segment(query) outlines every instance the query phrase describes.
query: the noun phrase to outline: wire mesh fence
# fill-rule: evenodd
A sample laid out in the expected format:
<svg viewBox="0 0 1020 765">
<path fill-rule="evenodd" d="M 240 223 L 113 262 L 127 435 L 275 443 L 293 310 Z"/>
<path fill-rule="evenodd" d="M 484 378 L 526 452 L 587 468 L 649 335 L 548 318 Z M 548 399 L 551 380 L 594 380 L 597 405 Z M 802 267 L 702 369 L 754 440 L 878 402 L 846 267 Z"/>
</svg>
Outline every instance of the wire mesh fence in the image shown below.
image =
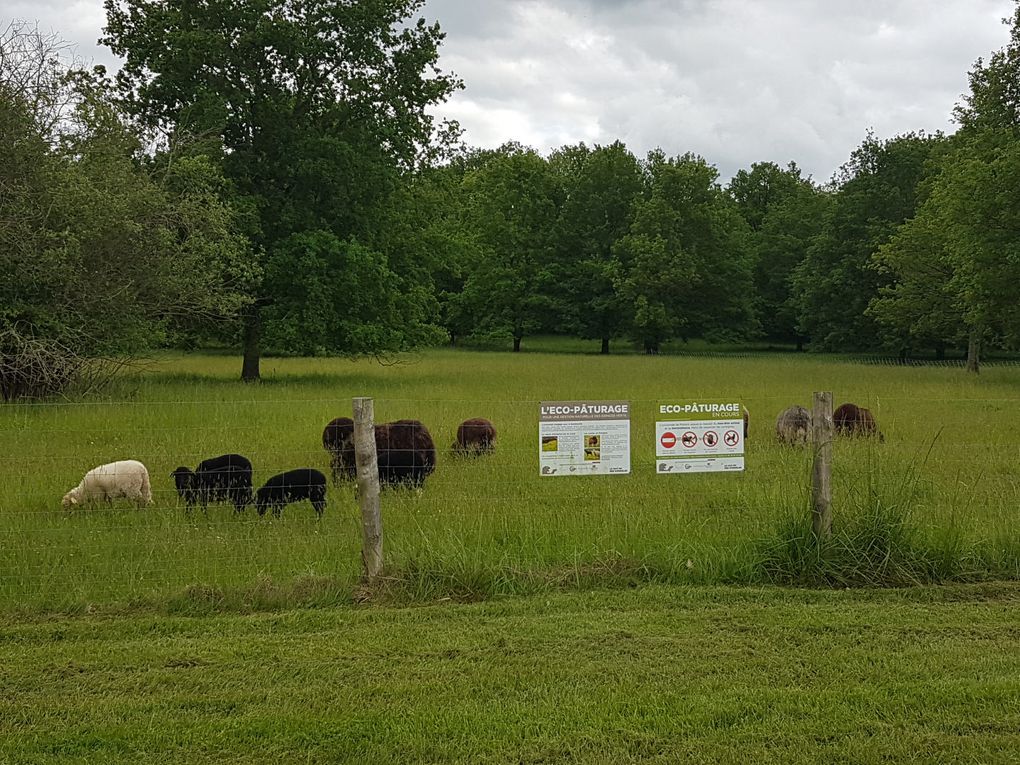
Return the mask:
<svg viewBox="0 0 1020 765">
<path fill-rule="evenodd" d="M 271 388 L 255 396 L 201 395 L 188 399 L 117 400 L 13 405 L 0 409 L 0 607 L 61 607 L 67 604 L 157 598 L 185 587 L 258 588 L 266 583 L 329 580 L 341 589 L 355 586 L 361 573 L 361 530 L 355 481 L 333 475 L 330 452 L 323 448 L 323 430 L 333 418 L 351 415 L 351 398 L 277 395 Z M 397 578 L 434 570 L 449 578 L 504 577 L 554 572 L 628 561 L 694 581 L 713 581 L 753 564 L 756 549 L 790 518 L 808 518 L 811 449 L 781 445 L 775 437 L 775 416 L 792 403 L 810 406 L 810 389 L 798 398 L 768 392 L 739 397 L 751 414 L 744 472 L 725 475 L 660 475 L 655 471 L 655 426 L 658 405 L 671 397 L 631 399 L 631 471 L 627 475 L 550 477 L 539 474 L 538 399 L 376 396 L 376 421 L 421 420 L 436 444 L 436 466 L 421 488 L 385 487 L 381 499 L 387 567 Z M 902 509 L 923 535 L 959 537 L 968 544 L 995 542 L 1005 557 L 1012 555 L 1016 509 L 1020 504 L 1020 448 L 1014 436 L 1014 415 L 1020 396 L 981 397 L 964 390 L 957 397 L 917 396 L 906 390 L 854 399 L 872 410 L 886 439 L 841 439 L 834 446 L 834 524 L 877 503 Z M 251 463 L 249 500 L 239 510 L 229 494 L 212 494 L 190 506 L 173 473 L 182 467 L 194 472 L 205 459 L 240 454 Z M 62 507 L 62 499 L 95 467 L 122 460 L 137 460 L 147 470 L 151 503 L 132 495 Z M 254 498 L 275 477 L 297 469 L 323 476 L 321 504 L 309 493 L 259 515 Z M 459 423 L 483 416 L 496 426 L 493 452 L 466 456 L 453 448 Z"/>
</svg>

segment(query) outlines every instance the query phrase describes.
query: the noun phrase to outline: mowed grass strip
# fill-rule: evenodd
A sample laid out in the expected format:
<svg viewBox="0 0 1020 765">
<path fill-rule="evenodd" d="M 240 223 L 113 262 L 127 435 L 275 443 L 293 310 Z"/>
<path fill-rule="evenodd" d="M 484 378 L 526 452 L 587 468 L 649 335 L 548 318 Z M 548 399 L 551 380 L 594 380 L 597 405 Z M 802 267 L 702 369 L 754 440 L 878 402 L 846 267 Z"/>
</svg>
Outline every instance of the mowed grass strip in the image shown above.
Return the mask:
<svg viewBox="0 0 1020 765">
<path fill-rule="evenodd" d="M 0 762 L 202 763 L 251 762 L 461 763 L 890 762 L 1015 762 L 1020 746 L 1020 632 L 1016 618 L 1020 585 L 963 585 L 898 591 L 823 591 L 705 587 L 651 587 L 410 608 L 318 609 L 195 618 L 144 615 L 0 621 Z"/>
<path fill-rule="evenodd" d="M 422 492 L 386 491 L 382 502 L 388 572 L 411 599 L 470 598 L 632 582 L 712 583 L 762 580 L 762 560 L 798 518 L 807 518 L 811 452 L 774 443 L 775 414 L 792 404 L 810 405 L 812 390 L 833 390 L 835 402 L 852 401 L 873 408 L 886 441 L 839 441 L 834 448 L 835 530 L 872 515 L 908 524 L 918 547 L 930 547 L 920 579 L 1015 578 L 1020 570 L 1016 509 L 1020 505 L 1019 368 L 992 368 L 975 377 L 957 369 L 863 366 L 830 358 L 792 354 L 750 358 L 693 358 L 435 350 L 394 365 L 327 359 L 264 359 L 262 385 L 239 383 L 239 358 L 211 355 L 166 356 L 145 370 L 121 380 L 98 400 L 0 406 L 0 611 L 74 611 L 112 604 L 170 604 L 185 591 L 242 608 L 257 606 L 266 591 L 272 604 L 347 602 L 356 585 L 360 567 L 360 525 L 353 484 L 330 488 L 325 518 L 317 522 L 308 502 L 286 508 L 281 520 L 234 513 L 226 504 L 187 516 L 178 504 L 169 471 L 225 452 L 240 452 L 254 461 L 256 485 L 282 470 L 307 466 L 329 471 L 320 436 L 326 421 L 350 412 L 352 396 L 373 395 L 379 421 L 415 416 L 428 425 L 440 449 L 438 470 Z M 623 477 L 541 478 L 537 466 L 538 401 L 577 398 L 632 401 L 633 473 Z M 663 476 L 654 474 L 654 424 L 658 401 L 739 400 L 752 412 L 746 472 L 738 475 Z M 156 503 L 143 512 L 126 505 L 64 513 L 59 499 L 92 466 L 127 457 L 142 460 L 150 469 Z M 474 415 L 492 418 L 499 432 L 497 452 L 482 459 L 455 459 L 447 451 L 459 422 Z"/>
</svg>

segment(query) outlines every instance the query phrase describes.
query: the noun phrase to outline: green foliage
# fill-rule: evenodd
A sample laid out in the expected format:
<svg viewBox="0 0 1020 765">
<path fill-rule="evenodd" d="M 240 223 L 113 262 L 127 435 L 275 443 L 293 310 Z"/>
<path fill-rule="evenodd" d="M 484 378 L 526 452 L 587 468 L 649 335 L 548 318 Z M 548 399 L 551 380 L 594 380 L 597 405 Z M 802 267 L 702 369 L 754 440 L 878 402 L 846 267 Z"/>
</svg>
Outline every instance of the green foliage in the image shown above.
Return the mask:
<svg viewBox="0 0 1020 765">
<path fill-rule="evenodd" d="M 385 256 L 353 241 L 340 241 L 329 231 L 312 231 L 292 235 L 268 252 L 264 288 L 275 297 L 264 310 L 267 327 L 265 338 L 268 347 L 302 355 L 343 355 L 376 354 L 381 349 L 400 351 L 437 342 L 441 336 L 435 328 L 421 319 L 430 314 L 432 295 L 428 289 L 400 288 L 398 277 L 390 270 Z M 342 312 L 334 308 L 343 305 Z"/>
<path fill-rule="evenodd" d="M 646 165 L 648 192 L 637 202 L 630 233 L 619 242 L 616 252 L 620 265 L 616 275 L 617 287 L 626 304 L 633 307 L 629 319 L 631 336 L 650 352 L 657 352 L 662 342 L 674 336 L 723 339 L 746 336 L 757 329 L 753 311 L 751 255 L 748 244 L 748 226 L 718 185 L 716 169 L 701 158 L 690 154 L 668 159 L 659 152 L 650 153 Z"/>
<path fill-rule="evenodd" d="M 879 268 L 897 279 L 872 305 L 870 312 L 886 325 L 916 341 L 959 342 L 965 337 L 993 337 L 1009 347 L 1020 343 L 1020 307 L 1016 286 L 1020 281 L 1020 209 L 1015 198 L 1020 177 L 1020 117 L 1016 93 L 1020 93 L 1020 5 L 1013 16 L 1010 43 L 985 62 L 979 60 L 970 74 L 971 92 L 955 110 L 962 127 L 941 156 L 926 199 L 914 219 L 907 222 L 876 258 Z"/>
<path fill-rule="evenodd" d="M 287 349 L 372 353 L 394 351 L 435 334 L 414 326 L 399 331 L 393 306 L 406 301 L 415 326 L 423 321 L 419 309 L 431 300 L 428 282 L 388 277 L 400 267 L 403 254 L 380 236 L 394 191 L 410 179 L 407 174 L 432 162 L 456 133 L 449 125 L 437 125 L 429 109 L 459 87 L 459 81 L 438 69 L 439 26 L 412 19 L 423 0 L 380 0 L 369 3 L 311 0 L 297 4 L 282 0 L 155 3 L 148 0 L 106 0 L 107 20 L 105 43 L 126 60 L 117 77 L 123 102 L 144 125 L 164 127 L 174 134 L 202 136 L 234 187 L 234 200 L 258 215 L 250 233 L 256 252 L 265 255 L 268 280 L 251 291 L 257 307 L 274 304 L 265 317 L 266 338 L 288 344 Z M 351 295 L 342 286 L 346 280 L 363 286 L 370 271 L 382 277 L 369 293 L 382 303 L 374 310 L 350 313 Z M 247 362 L 258 358 L 258 314 L 252 312 L 245 336 L 247 377 L 257 377 Z M 358 241 L 384 256 L 395 255 L 394 263 L 380 262 L 366 250 L 336 243 Z M 336 270 L 345 264 L 360 270 L 347 276 Z M 313 301 L 314 309 L 298 305 L 303 294 Z M 309 266 L 327 269 L 318 276 L 308 273 Z M 338 283 L 324 286 L 326 273 Z M 387 316 L 383 327 L 370 324 Z"/>
<path fill-rule="evenodd" d="M 195 157 L 163 155 L 157 162 L 141 157 L 141 136 L 126 124 L 113 104 L 100 73 L 69 72 L 55 67 L 49 74 L 60 82 L 45 81 L 24 89 L 19 70 L 4 69 L 0 83 L 0 184 L 5 190 L 0 200 L 0 328 L 10 337 L 34 338 L 80 358 L 134 354 L 160 346 L 170 332 L 233 314 L 243 303 L 243 294 L 254 275 L 230 211 L 220 201 L 217 190 L 223 179 L 214 165 Z M 60 108 L 67 110 L 58 121 L 33 99 L 40 92 L 61 94 Z M 22 59 L 22 67 L 40 63 Z"/>
<path fill-rule="evenodd" d="M 596 146 L 590 149 L 583 144 L 573 147 L 564 147 L 551 155 L 549 162 L 562 187 L 563 201 L 556 227 L 555 246 L 551 268 L 561 319 L 557 327 L 579 337 L 603 340 L 603 351 L 608 351 L 609 341 L 621 332 L 627 311 L 618 292 L 615 278 L 621 266 L 613 250 L 631 226 L 635 202 L 643 190 L 643 179 L 640 164 L 620 141 L 606 146 Z"/>
<path fill-rule="evenodd" d="M 945 139 L 941 136 L 910 133 L 883 142 L 869 135 L 836 177 L 837 190 L 824 218 L 821 231 L 813 240 L 805 259 L 795 270 L 794 282 L 799 298 L 799 330 L 811 338 L 812 346 L 821 350 L 845 350 L 874 348 L 880 345 L 880 332 L 874 318 L 865 312 L 869 304 L 890 281 L 887 274 L 872 267 L 872 258 L 879 247 L 890 239 L 904 222 L 914 216 L 917 209 L 919 185 L 930 171 L 929 159 Z"/>
<path fill-rule="evenodd" d="M 756 310 L 764 337 L 783 342 L 802 341 L 803 337 L 797 328 L 797 299 L 793 283 L 793 276 L 798 266 L 806 260 L 808 247 L 819 233 L 829 201 L 829 196 L 804 177 L 793 162 L 784 170 L 773 163 L 755 163 L 749 171 L 740 170 L 726 187 L 752 231 L 750 239 L 755 266 L 753 291 L 756 299 Z"/>
<path fill-rule="evenodd" d="M 464 176 L 465 224 L 472 235 L 474 254 L 468 266 L 463 290 L 454 301 L 460 316 L 470 317 L 473 334 L 481 335 L 501 334 L 512 339 L 516 351 L 524 337 L 550 324 L 554 310 L 549 287 L 551 279 L 548 268 L 560 202 L 558 186 L 545 159 L 536 152 L 516 144 L 508 144 L 479 158 L 478 165 Z"/>
</svg>

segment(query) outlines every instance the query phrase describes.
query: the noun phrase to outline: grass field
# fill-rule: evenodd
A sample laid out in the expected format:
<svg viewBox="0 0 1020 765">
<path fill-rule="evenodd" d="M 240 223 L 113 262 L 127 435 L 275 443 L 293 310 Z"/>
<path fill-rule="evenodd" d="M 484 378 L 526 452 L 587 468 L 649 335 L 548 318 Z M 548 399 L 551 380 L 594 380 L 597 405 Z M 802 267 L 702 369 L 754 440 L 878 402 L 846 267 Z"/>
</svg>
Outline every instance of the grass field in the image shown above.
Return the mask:
<svg viewBox="0 0 1020 765">
<path fill-rule="evenodd" d="M 500 431 L 498 452 L 480 461 L 458 460 L 441 450 L 439 468 L 423 492 L 391 491 L 382 498 L 390 592 L 398 599 L 474 598 L 636 582 L 695 583 L 797 581 L 812 552 L 803 542 L 810 454 L 773 443 L 774 416 L 790 403 L 809 405 L 812 390 L 833 390 L 836 403 L 851 400 L 874 409 L 887 441 L 836 443 L 834 472 L 836 531 L 845 538 L 828 582 L 879 583 L 1020 577 L 1020 549 L 1015 520 L 1020 497 L 1018 423 L 1020 369 L 991 367 L 975 378 L 958 369 L 863 366 L 828 358 L 789 354 L 750 358 L 699 358 L 492 353 L 437 350 L 394 365 L 321 359 L 265 359 L 263 385 L 239 384 L 239 358 L 219 355 L 166 356 L 116 384 L 98 400 L 0 407 L 0 612 L 112 610 L 146 606 L 176 612 L 348 602 L 355 590 L 360 566 L 360 530 L 353 486 L 331 489 L 326 516 L 317 522 L 308 504 L 288 508 L 280 520 L 233 514 L 227 505 L 188 517 L 177 505 L 169 472 L 226 451 L 240 451 L 254 461 L 257 483 L 280 470 L 298 466 L 329 467 L 320 443 L 322 426 L 334 416 L 349 414 L 351 396 L 374 395 L 378 420 L 420 417 L 443 448 L 452 441 L 457 423 L 470 416 L 489 416 Z M 537 470 L 538 401 L 575 398 L 631 400 L 634 473 L 627 477 L 541 479 Z M 656 476 L 653 457 L 655 408 L 659 400 L 740 399 L 752 413 L 746 473 L 738 475 Z M 59 498 L 96 464 L 122 458 L 141 458 L 152 474 L 157 503 L 145 512 L 125 506 L 63 513 Z"/>
<path fill-rule="evenodd" d="M 890 590 L 819 591 L 766 588 L 648 586 L 635 589 L 557 594 L 412 608 L 335 608 L 189 618 L 141 614 L 12 620 L 0 616 L 0 762 L 9 763 L 334 763 L 739 763 L 895 762 L 1014 763 L 1020 748 L 1018 585 L 1000 584 Z"/>
</svg>

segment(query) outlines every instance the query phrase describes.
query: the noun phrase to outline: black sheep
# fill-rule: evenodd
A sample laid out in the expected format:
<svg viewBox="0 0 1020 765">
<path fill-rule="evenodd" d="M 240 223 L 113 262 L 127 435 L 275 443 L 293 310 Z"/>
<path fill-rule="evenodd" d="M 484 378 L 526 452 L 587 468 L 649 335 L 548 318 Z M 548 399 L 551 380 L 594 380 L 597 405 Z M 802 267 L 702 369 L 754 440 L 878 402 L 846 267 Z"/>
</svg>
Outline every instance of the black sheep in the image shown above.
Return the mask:
<svg viewBox="0 0 1020 765">
<path fill-rule="evenodd" d="M 279 517 L 285 505 L 306 499 L 310 500 L 318 517 L 322 516 L 326 503 L 326 476 L 318 470 L 307 468 L 301 468 L 288 471 L 274 476 L 255 492 L 255 503 L 257 511 L 261 517 L 269 508 L 275 517 Z"/>
<path fill-rule="evenodd" d="M 202 461 L 193 472 L 185 467 L 179 467 L 170 474 L 174 479 L 179 496 L 184 499 L 189 511 L 196 504 L 200 504 L 205 513 L 210 502 L 232 501 L 236 512 L 241 512 L 252 500 L 252 463 L 240 454 L 227 454 Z"/>
</svg>

